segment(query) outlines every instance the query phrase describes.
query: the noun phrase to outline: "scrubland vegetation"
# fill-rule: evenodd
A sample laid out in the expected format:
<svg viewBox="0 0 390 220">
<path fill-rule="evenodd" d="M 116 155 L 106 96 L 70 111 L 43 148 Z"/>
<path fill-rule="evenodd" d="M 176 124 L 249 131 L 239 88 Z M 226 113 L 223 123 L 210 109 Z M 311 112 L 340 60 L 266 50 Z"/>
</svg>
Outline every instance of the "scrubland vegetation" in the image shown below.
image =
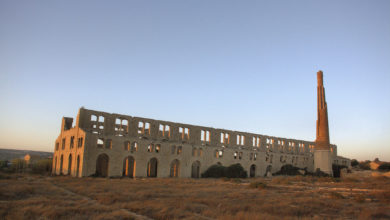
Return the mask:
<svg viewBox="0 0 390 220">
<path fill-rule="evenodd" d="M 338 179 L 327 177 L 299 176 L 264 178 L 231 179 L 227 178 L 184 179 L 168 178 L 158 179 L 154 178 L 120 179 L 98 178 L 74 178 L 67 176 L 59 176 L 55 177 L 33 174 L 18 174 L 0 173 L 0 219 L 131 219 L 145 217 L 155 219 L 304 219 L 335 219 L 339 218 L 358 219 L 383 219 L 390 218 L 390 179 L 384 176 L 376 177 L 359 177 L 359 175 Z"/>
</svg>

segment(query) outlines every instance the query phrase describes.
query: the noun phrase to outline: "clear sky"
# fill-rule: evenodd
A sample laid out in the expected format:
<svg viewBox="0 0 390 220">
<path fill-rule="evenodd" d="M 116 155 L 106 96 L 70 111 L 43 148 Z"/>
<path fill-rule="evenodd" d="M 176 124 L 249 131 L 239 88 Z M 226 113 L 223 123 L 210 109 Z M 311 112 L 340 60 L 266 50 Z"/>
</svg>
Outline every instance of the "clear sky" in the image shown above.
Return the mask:
<svg viewBox="0 0 390 220">
<path fill-rule="evenodd" d="M 32 149 L 36 150 L 53 151 L 55 138 L 60 133 L 61 116 L 75 117 L 79 107 L 136 116 L 299 139 L 315 140 L 316 106 L 316 72 L 323 69 L 328 109 L 331 142 L 337 145 L 339 154 L 350 158 L 390 160 L 390 0 L 342 1 L 230 1 L 226 0 L 200 1 L 96 1 L 30 1 L 0 0 L 0 148 Z"/>
</svg>

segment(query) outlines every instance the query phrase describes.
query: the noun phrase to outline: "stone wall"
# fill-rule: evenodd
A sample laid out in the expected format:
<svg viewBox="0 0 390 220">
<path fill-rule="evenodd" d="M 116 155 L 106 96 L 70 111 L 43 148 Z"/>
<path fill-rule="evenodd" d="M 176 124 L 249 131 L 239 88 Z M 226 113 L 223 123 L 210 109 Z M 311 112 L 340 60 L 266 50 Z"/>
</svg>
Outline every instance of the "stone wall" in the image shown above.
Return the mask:
<svg viewBox="0 0 390 220">
<path fill-rule="evenodd" d="M 227 166 L 239 162 L 250 175 L 251 166 L 255 176 L 264 176 L 268 167 L 272 173 L 279 171 L 283 165 L 290 164 L 313 171 L 313 163 L 314 142 L 255 134 L 251 133 L 163 121 L 117 114 L 113 114 L 80 108 L 74 127 L 72 118 L 63 118 L 60 136 L 56 139 L 53 160 L 53 174 L 69 174 L 69 166 L 71 176 L 91 176 L 105 168 L 99 163 L 108 158 L 108 176 L 121 176 L 125 174 L 137 177 L 148 177 L 148 167 L 154 167 L 152 158 L 157 159 L 157 177 L 168 177 L 172 176 L 185 177 L 194 176 L 194 172 L 199 165 L 199 175 L 212 165 L 218 163 Z M 331 145 L 332 158 L 337 158 L 337 149 L 336 145 Z M 70 146 L 73 138 L 73 147 Z"/>
</svg>

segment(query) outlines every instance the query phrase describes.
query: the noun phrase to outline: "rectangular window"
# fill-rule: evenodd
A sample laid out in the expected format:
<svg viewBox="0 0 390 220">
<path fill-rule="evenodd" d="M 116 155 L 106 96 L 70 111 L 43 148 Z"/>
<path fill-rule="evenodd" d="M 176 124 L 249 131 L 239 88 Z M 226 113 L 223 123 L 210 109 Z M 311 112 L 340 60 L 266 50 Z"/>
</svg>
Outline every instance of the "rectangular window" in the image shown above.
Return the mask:
<svg viewBox="0 0 390 220">
<path fill-rule="evenodd" d="M 70 143 L 70 148 L 71 150 L 74 146 L 74 136 L 71 136 Z"/>
<path fill-rule="evenodd" d="M 131 153 L 139 151 L 138 150 L 138 146 L 137 142 L 133 142 L 133 144 L 131 146 Z"/>
<path fill-rule="evenodd" d="M 81 138 L 78 138 L 78 148 L 81 148 L 83 145 L 83 137 L 79 137 Z"/>
<path fill-rule="evenodd" d="M 123 134 L 127 134 L 128 130 L 128 120 L 126 119 L 118 118 L 117 117 L 115 121 L 115 125 L 114 129 L 116 132 L 115 136 L 123 136 Z"/>
<path fill-rule="evenodd" d="M 55 147 L 56 151 L 60 150 L 59 149 L 59 144 L 60 143 L 56 142 Z"/>
<path fill-rule="evenodd" d="M 138 133 L 141 134 L 145 134 L 150 135 L 150 123 L 146 122 L 139 121 L 138 124 Z"/>
<path fill-rule="evenodd" d="M 231 134 L 227 133 L 222 132 L 221 135 L 221 143 L 225 144 L 229 144 L 230 139 L 230 135 Z"/>
<path fill-rule="evenodd" d="M 253 147 L 260 147 L 260 138 L 258 137 L 253 137 Z"/>
<path fill-rule="evenodd" d="M 161 149 L 161 145 L 159 144 L 158 143 L 155 147 L 155 152 L 158 153 L 159 153 Z"/>
<path fill-rule="evenodd" d="M 201 130 L 201 141 L 206 142 L 210 142 L 210 132 L 206 130 Z"/>
<path fill-rule="evenodd" d="M 243 135 L 237 135 L 237 145 L 242 145 L 243 146 L 245 142 L 245 136 Z"/>
<path fill-rule="evenodd" d="M 170 126 L 168 125 L 160 124 L 159 127 L 159 132 L 160 136 L 164 137 L 168 137 L 169 139 L 170 135 Z"/>
<path fill-rule="evenodd" d="M 63 151 L 65 149 L 66 139 L 67 138 L 63 138 L 62 141 L 62 147 L 61 145 Z"/>
<path fill-rule="evenodd" d="M 104 143 L 104 139 L 102 138 L 98 138 L 97 141 L 97 147 L 99 148 L 103 148 Z"/>
<path fill-rule="evenodd" d="M 182 146 L 178 146 L 177 149 L 177 153 L 179 156 L 182 152 Z"/>
<path fill-rule="evenodd" d="M 273 144 L 274 142 L 275 141 L 271 138 L 267 138 L 266 140 L 267 144 Z"/>
<path fill-rule="evenodd" d="M 187 128 L 179 127 L 179 133 L 182 140 L 189 140 L 190 135 L 189 132 L 190 132 L 189 128 Z"/>
<path fill-rule="evenodd" d="M 129 151 L 130 149 L 130 141 L 125 141 L 124 144 L 124 150 Z"/>
</svg>

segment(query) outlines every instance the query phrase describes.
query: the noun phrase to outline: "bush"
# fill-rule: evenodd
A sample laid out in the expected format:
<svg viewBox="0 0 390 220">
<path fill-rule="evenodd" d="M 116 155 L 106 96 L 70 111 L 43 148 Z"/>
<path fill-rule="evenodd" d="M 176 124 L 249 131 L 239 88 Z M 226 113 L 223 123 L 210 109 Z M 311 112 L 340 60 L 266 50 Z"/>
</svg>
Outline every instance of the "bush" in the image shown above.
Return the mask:
<svg viewBox="0 0 390 220">
<path fill-rule="evenodd" d="M 215 164 L 217 165 L 213 165 L 206 170 L 201 176 L 204 178 L 212 177 L 217 178 L 225 177 L 225 169 L 227 168 L 221 165 Z"/>
<path fill-rule="evenodd" d="M 247 173 L 244 169 L 240 164 L 234 164 L 228 167 L 227 167 L 220 165 L 216 164 L 218 165 L 213 165 L 206 170 L 202 175 L 203 178 L 210 178 L 208 177 L 215 178 L 219 178 L 223 177 L 230 178 L 245 178 L 247 177 Z"/>
<path fill-rule="evenodd" d="M 381 164 L 378 168 L 378 170 L 383 171 L 390 171 L 390 163 L 385 163 Z"/>
<path fill-rule="evenodd" d="M 371 170 L 370 163 L 370 161 L 363 161 L 365 162 L 360 162 L 359 164 L 359 168 L 365 170 Z"/>
<path fill-rule="evenodd" d="M 355 159 L 354 158 L 351 162 L 351 166 L 355 167 L 359 165 L 359 162 Z"/>
<path fill-rule="evenodd" d="M 296 167 L 294 167 L 294 166 L 290 164 L 287 164 L 282 166 L 280 171 L 276 172 L 275 175 L 292 175 L 290 176 L 297 175 L 303 175 L 299 172 L 300 168 Z"/>
<path fill-rule="evenodd" d="M 229 178 L 245 178 L 247 177 L 247 173 L 241 165 L 242 164 L 237 163 L 230 166 L 225 169 L 225 176 Z"/>
</svg>

